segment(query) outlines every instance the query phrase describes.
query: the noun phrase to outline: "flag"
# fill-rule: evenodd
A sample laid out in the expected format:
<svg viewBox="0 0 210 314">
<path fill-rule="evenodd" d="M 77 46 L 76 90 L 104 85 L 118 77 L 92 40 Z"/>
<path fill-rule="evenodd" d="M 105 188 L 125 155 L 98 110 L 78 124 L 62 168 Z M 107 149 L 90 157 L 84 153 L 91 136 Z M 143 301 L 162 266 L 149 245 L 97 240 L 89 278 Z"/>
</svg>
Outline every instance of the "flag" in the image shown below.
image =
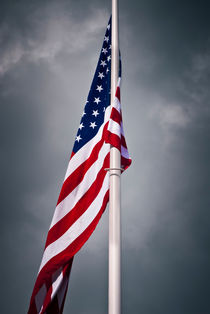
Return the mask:
<svg viewBox="0 0 210 314">
<path fill-rule="evenodd" d="M 50 228 L 48 233 L 43 256 L 33 291 L 31 298 L 28 314 L 61 314 L 63 311 L 64 303 L 69 281 L 69 277 L 74 256 L 80 249 L 88 239 L 96 227 L 106 207 L 109 197 L 109 172 L 104 169 L 109 168 L 110 150 L 110 144 L 118 148 L 121 152 L 121 158 L 122 166 L 125 170 L 130 164 L 131 160 L 128 153 L 123 131 L 121 108 L 120 107 L 120 86 L 118 85 L 112 111 L 110 104 L 111 64 L 111 17 L 106 30 L 99 59 L 91 87 L 82 116 L 65 177 L 58 200 Z"/>
</svg>

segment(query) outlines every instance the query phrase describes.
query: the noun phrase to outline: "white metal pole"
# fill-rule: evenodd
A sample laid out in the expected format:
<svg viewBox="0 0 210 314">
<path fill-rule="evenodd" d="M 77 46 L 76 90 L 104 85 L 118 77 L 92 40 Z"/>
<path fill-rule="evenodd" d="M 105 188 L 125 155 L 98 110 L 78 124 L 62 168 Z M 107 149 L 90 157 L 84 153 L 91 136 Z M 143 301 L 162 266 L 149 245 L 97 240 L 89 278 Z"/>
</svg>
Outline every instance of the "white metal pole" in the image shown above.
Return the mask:
<svg viewBox="0 0 210 314">
<path fill-rule="evenodd" d="M 109 287 L 108 296 L 109 300 L 108 308 L 109 314 L 121 314 L 121 251 L 120 210 L 120 181 L 121 171 L 116 169 L 121 169 L 121 154 L 115 147 L 111 147 L 110 156 L 110 187 L 109 210 Z M 118 0 L 112 0 L 112 48 L 111 71 L 111 104 L 113 104 L 114 99 L 116 90 L 119 71 L 119 65 L 118 22 Z"/>
</svg>

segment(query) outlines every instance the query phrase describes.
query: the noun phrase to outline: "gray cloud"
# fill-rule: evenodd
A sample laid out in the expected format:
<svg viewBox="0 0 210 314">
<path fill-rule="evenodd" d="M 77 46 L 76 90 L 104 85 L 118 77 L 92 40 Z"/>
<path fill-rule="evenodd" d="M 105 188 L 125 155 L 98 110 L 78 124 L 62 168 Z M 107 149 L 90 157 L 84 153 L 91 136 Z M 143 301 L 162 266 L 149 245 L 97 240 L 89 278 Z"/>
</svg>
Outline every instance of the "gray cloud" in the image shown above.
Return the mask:
<svg viewBox="0 0 210 314">
<path fill-rule="evenodd" d="M 185 1 L 174 3 L 162 0 L 155 1 L 120 1 L 120 41 L 123 65 L 122 100 L 126 136 L 133 163 L 131 167 L 122 177 L 122 229 L 123 313 L 170 314 L 206 314 L 210 312 L 208 299 L 209 283 L 209 186 L 210 135 L 209 84 L 210 55 L 209 42 L 209 4 Z M 26 313 L 41 258 L 45 239 L 65 172 L 76 132 L 96 64 L 110 10 L 110 3 L 106 1 L 70 1 L 2 2 L 0 13 L 0 51 L 1 157 L 2 182 L 1 240 L 4 257 L 1 262 L 4 270 L 2 276 L 3 288 L 1 304 L 2 313 Z M 75 259 L 72 271 L 64 313 L 107 313 L 108 210 L 93 235 Z"/>
</svg>

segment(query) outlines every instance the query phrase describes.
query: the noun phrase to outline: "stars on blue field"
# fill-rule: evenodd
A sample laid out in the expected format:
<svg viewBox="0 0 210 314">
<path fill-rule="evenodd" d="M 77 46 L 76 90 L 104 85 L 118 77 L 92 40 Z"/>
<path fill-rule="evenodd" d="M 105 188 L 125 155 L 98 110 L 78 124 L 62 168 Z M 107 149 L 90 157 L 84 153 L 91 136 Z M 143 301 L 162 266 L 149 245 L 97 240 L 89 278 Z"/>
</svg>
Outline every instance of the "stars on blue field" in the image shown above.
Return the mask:
<svg viewBox="0 0 210 314">
<path fill-rule="evenodd" d="M 93 115 L 96 117 L 99 115 L 98 110 L 93 110 L 92 116 Z"/>
<path fill-rule="evenodd" d="M 106 108 L 110 105 L 110 100 L 111 64 L 111 18 L 106 31 L 99 59 L 93 80 L 85 106 L 80 123 L 73 149 L 74 154 L 84 145 L 94 137 L 97 133 L 100 127 L 104 121 L 104 116 Z"/>
<path fill-rule="evenodd" d="M 99 86 L 98 84 L 96 90 L 100 92 L 103 90 L 102 85 Z"/>
</svg>

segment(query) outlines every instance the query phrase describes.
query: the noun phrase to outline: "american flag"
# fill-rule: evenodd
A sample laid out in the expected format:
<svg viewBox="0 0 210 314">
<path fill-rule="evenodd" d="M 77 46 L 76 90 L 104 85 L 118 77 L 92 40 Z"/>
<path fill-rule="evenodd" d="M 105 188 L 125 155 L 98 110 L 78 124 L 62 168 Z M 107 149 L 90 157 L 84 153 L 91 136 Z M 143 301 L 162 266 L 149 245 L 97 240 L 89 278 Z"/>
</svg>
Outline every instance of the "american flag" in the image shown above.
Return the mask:
<svg viewBox="0 0 210 314">
<path fill-rule="evenodd" d="M 82 116 L 67 170 L 47 238 L 43 256 L 31 298 L 28 314 L 61 314 L 63 310 L 73 258 L 88 239 L 96 227 L 106 207 L 109 197 L 109 172 L 104 169 L 109 168 L 110 144 L 118 148 L 121 152 L 121 158 L 122 166 L 125 170 L 130 164 L 131 160 L 128 153 L 123 131 L 122 118 L 120 103 L 120 87 L 118 85 L 112 111 L 110 105 L 111 55 L 111 17 L 106 30 L 106 31 L 96 71 Z"/>
</svg>

